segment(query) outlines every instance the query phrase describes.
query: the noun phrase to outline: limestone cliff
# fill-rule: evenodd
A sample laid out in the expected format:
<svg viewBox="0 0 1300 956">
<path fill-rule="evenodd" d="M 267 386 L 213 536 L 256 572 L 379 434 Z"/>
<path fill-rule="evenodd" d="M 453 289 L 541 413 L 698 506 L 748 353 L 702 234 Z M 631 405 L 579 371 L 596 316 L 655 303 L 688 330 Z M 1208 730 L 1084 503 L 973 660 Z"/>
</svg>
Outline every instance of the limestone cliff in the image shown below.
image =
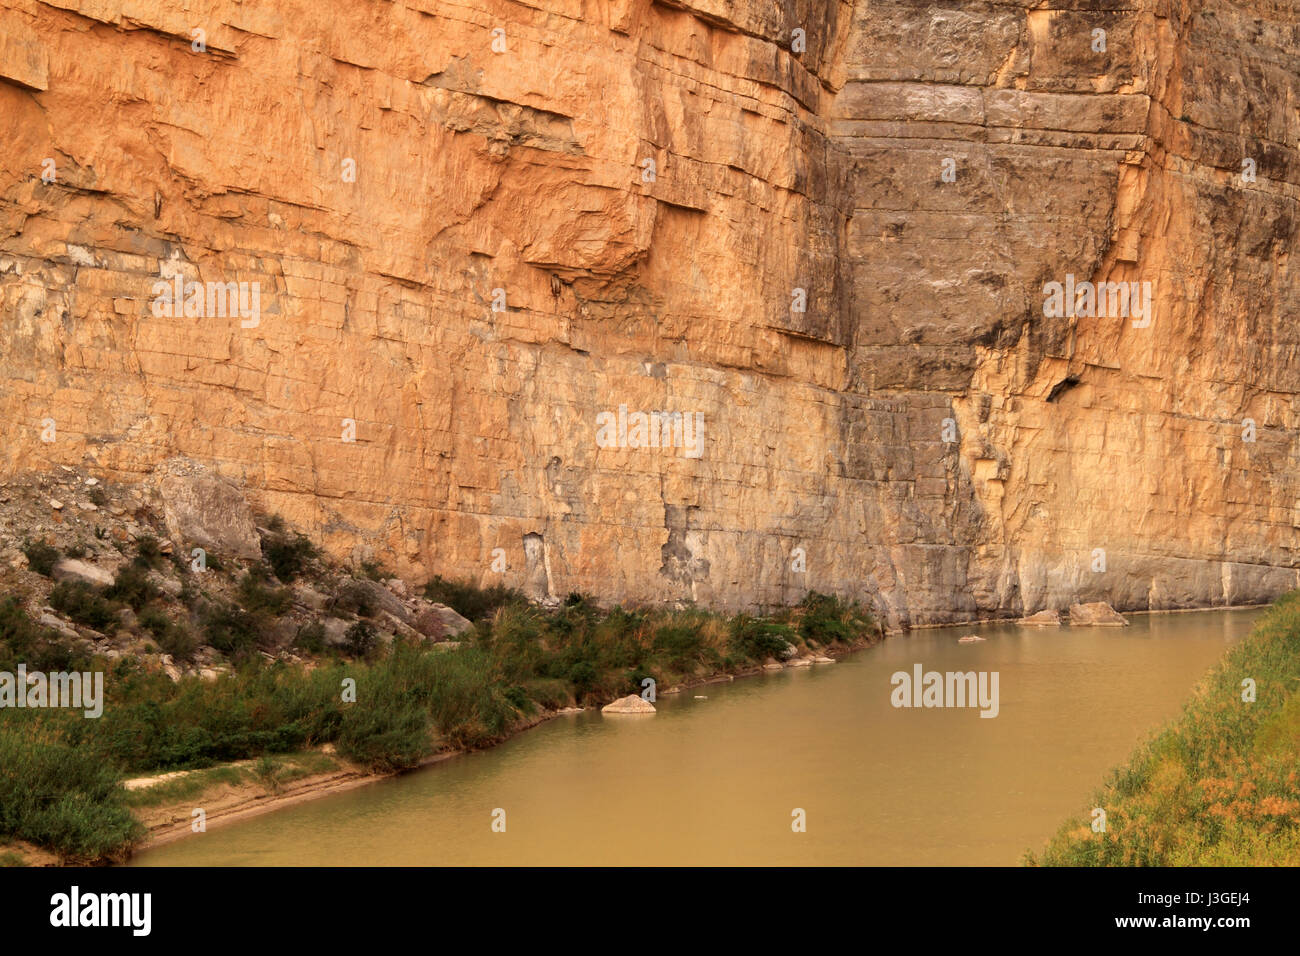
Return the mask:
<svg viewBox="0 0 1300 956">
<path fill-rule="evenodd" d="M 179 455 L 205 463 L 342 557 L 382 557 L 410 577 L 436 572 L 561 596 L 574 589 L 608 600 L 690 600 L 721 607 L 780 604 L 813 588 L 871 599 L 895 625 L 1013 614 L 1093 599 L 1132 609 L 1257 601 L 1296 584 L 1300 491 L 1300 292 L 1290 271 L 1300 193 L 1300 15 L 1289 0 L 1070 0 L 983 3 L 912 0 L 187 0 L 0 0 L 0 475 L 70 463 L 128 481 Z M 1044 286 L 1069 281 L 1151 283 L 1150 315 L 1047 314 Z M 633 447 L 657 410 L 671 447 Z"/>
</svg>

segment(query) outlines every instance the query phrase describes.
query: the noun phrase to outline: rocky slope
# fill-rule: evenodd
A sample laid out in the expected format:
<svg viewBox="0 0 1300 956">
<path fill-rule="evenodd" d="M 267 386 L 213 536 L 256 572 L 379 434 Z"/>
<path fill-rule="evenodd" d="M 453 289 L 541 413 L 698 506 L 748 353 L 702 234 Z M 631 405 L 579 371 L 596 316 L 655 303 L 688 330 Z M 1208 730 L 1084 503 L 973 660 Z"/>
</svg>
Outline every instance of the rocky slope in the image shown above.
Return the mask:
<svg viewBox="0 0 1300 956">
<path fill-rule="evenodd" d="M 607 600 L 691 600 L 722 607 L 778 604 L 814 588 L 870 598 L 892 625 L 1022 613 L 1100 599 L 1122 610 L 1259 601 L 1297 583 L 1299 292 L 1289 269 L 1300 189 L 1300 11 L 1282 0 L 1161 0 L 970 3 L 868 0 L 365 0 L 357 3 L 113 0 L 0 0 L 0 406 L 0 475 L 71 465 L 109 481 L 140 482 L 177 455 L 203 462 L 344 560 L 383 559 L 408 579 L 436 573 L 525 588 L 537 598 L 582 591 Z M 1150 319 L 1044 314 L 1044 283 L 1151 282 Z M 257 283 L 257 308 L 158 309 L 157 302 L 179 281 Z M 633 447 L 637 431 L 599 430 L 619 408 L 686 414 L 680 447 Z"/>
<path fill-rule="evenodd" d="M 176 681 L 188 673 L 211 681 L 230 669 L 230 663 L 249 657 L 309 664 L 334 651 L 355 659 L 399 637 L 418 643 L 433 642 L 441 651 L 454 650 L 471 623 L 449 607 L 412 593 L 400 579 L 387 578 L 377 564 L 358 575 L 324 562 L 305 538 L 284 528 L 280 516 L 267 516 L 263 528 L 236 488 L 192 461 L 166 461 L 156 481 L 134 485 L 108 484 L 63 464 L 48 474 L 28 474 L 7 481 L 0 491 L 0 596 L 14 595 L 45 634 L 45 658 L 52 662 L 90 656 L 137 658 Z"/>
</svg>

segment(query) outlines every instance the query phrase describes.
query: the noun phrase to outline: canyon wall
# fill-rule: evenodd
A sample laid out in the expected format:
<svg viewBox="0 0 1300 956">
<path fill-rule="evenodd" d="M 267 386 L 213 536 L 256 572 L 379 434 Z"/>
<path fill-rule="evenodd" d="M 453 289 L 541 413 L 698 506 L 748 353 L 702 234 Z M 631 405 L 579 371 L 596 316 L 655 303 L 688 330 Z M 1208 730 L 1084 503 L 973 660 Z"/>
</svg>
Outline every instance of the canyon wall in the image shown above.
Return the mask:
<svg viewBox="0 0 1300 956">
<path fill-rule="evenodd" d="M 1131 610 L 1255 602 L 1298 584 L 1300 291 L 1289 269 L 1300 195 L 1300 10 L 1284 0 L 1076 0 L 988 3 L 911 0 L 274 0 L 0 0 L 0 476 L 72 463 L 116 481 L 147 480 L 167 458 L 190 457 L 243 484 L 252 500 L 346 559 L 379 559 L 413 580 L 434 573 L 523 588 L 543 599 L 581 590 L 606 601 L 691 601 L 722 608 L 771 606 L 817 589 L 871 601 L 893 626 L 1011 615 L 1097 598 Z M 1148 315 L 1045 309 L 1045 284 L 1150 283 Z M 639 447 L 638 412 L 680 412 L 669 447 Z M 177 283 L 233 283 L 222 294 L 171 303 Z"/>
</svg>

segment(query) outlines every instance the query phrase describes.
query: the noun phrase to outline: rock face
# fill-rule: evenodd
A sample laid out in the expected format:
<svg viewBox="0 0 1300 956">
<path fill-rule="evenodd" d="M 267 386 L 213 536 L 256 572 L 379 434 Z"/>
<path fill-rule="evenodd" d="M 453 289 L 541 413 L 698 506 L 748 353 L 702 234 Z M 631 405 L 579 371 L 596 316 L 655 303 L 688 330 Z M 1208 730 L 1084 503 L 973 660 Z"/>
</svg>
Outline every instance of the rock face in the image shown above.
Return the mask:
<svg viewBox="0 0 1300 956">
<path fill-rule="evenodd" d="M 425 603 L 415 614 L 412 624 L 415 630 L 427 637 L 437 640 L 445 640 L 456 637 L 472 627 L 471 622 L 453 609 L 442 604 Z"/>
<path fill-rule="evenodd" d="M 370 580 L 359 580 L 356 585 L 376 608 L 391 615 L 404 624 L 410 626 L 414 621 L 414 616 L 398 597 L 380 583 Z"/>
<path fill-rule="evenodd" d="M 794 602 L 810 588 L 870 599 L 890 624 L 954 621 L 1094 599 L 1135 610 L 1264 600 L 1297 583 L 1296 527 L 1300 526 L 1300 288 L 1291 272 L 1300 185 L 1300 11 L 1282 0 L 1140 0 L 1118 5 L 883 3 L 864 0 L 546 0 L 478 6 L 432 0 L 168 4 L 155 0 L 0 0 L 0 473 L 78 463 L 125 482 L 178 454 L 203 463 L 340 557 L 376 557 L 410 579 L 434 573 L 515 587 L 546 601 L 577 590 L 610 601 L 692 601 L 731 608 Z M 178 529 L 213 534 L 213 548 L 254 546 L 243 519 L 223 526 L 223 493 L 174 506 Z M 1150 309 L 1130 309 L 1118 287 L 1050 308 L 1050 284 L 1133 282 L 1150 291 Z"/>
<path fill-rule="evenodd" d="M 1069 609 L 1069 616 L 1070 624 L 1074 626 L 1126 626 L 1129 622 L 1105 602 L 1092 602 L 1085 604 L 1072 604 Z"/>
<path fill-rule="evenodd" d="M 653 704 L 637 695 L 633 694 L 616 700 L 602 707 L 602 713 L 621 714 L 636 714 L 655 713 L 656 709 Z"/>
<path fill-rule="evenodd" d="M 112 572 L 102 567 L 79 560 L 67 558 L 62 558 L 55 563 L 51 570 L 51 575 L 55 581 L 69 580 L 88 584 L 98 587 L 106 587 L 113 584 L 115 577 Z"/>
<path fill-rule="evenodd" d="M 183 459 L 173 459 L 160 466 L 156 479 L 157 490 L 163 504 L 165 520 L 169 533 L 188 546 L 195 545 L 217 553 L 245 558 L 255 558 L 261 555 L 260 542 L 250 508 L 242 493 L 233 483 L 210 474 L 201 464 Z"/>
</svg>

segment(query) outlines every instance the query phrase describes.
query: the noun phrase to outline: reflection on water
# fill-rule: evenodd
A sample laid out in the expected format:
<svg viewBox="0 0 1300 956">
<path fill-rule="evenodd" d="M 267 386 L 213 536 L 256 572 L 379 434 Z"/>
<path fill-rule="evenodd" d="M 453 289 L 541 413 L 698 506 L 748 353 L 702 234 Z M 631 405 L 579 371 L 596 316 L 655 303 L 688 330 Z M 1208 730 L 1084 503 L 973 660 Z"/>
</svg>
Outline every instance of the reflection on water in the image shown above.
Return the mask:
<svg viewBox="0 0 1300 956">
<path fill-rule="evenodd" d="M 805 668 L 699 688 L 659 700 L 659 713 L 645 717 L 605 717 L 593 712 L 555 719 L 486 752 L 456 758 L 421 771 L 199 834 L 136 857 L 139 865 L 818 864 L 1017 864 L 1026 848 L 1040 846 L 1143 737 L 1176 714 L 1198 680 L 1250 626 L 1257 610 L 1134 616 L 1128 628 L 980 628 L 984 643 L 957 644 L 969 629 L 924 631 L 894 638 L 833 665 Z M 898 709 L 891 706 L 891 675 L 920 663 L 928 671 L 998 671 L 999 716 L 981 720 L 978 709 Z M 793 809 L 806 812 L 807 833 L 791 832 Z M 492 813 L 505 810 L 506 833 L 491 832 Z"/>
</svg>

